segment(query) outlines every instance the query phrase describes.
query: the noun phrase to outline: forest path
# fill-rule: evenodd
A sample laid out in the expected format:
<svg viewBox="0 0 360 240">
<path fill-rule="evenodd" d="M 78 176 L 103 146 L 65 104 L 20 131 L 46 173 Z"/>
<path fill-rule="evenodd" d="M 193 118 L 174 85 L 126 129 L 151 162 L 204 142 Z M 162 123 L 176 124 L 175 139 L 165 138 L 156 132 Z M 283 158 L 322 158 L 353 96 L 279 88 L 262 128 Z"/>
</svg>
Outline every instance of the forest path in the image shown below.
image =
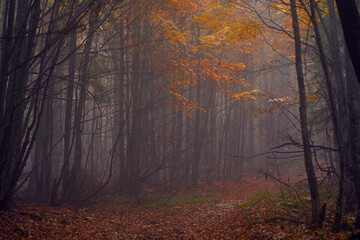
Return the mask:
<svg viewBox="0 0 360 240">
<path fill-rule="evenodd" d="M 273 191 L 276 186 L 273 182 L 261 180 L 251 177 L 245 177 L 242 182 L 237 183 L 230 181 L 223 181 L 215 183 L 211 186 L 207 185 L 203 185 L 197 189 L 198 193 L 191 192 L 191 194 L 196 194 L 197 198 L 193 199 L 193 203 L 166 206 L 150 207 L 141 207 L 117 213 L 117 217 L 112 222 L 113 226 L 117 226 L 117 234 L 131 238 L 150 239 L 234 239 L 234 236 L 241 236 L 243 231 L 245 235 L 247 234 L 246 224 L 243 220 L 238 206 L 250 198 L 253 194 L 266 191 Z M 120 210 L 115 207 L 114 211 Z M 182 193 L 186 195 L 190 193 Z"/>
<path fill-rule="evenodd" d="M 327 239 L 342 239 L 344 235 L 330 235 L 329 226 L 325 226 L 326 231 L 316 232 L 306 223 L 308 219 L 307 210 L 303 211 L 299 205 L 294 208 L 284 208 L 278 201 L 273 193 L 278 186 L 273 182 L 264 180 L 259 180 L 253 177 L 245 177 L 242 182 L 220 181 L 210 186 L 203 184 L 198 188 L 189 192 L 183 192 L 177 193 L 175 198 L 157 200 L 153 203 L 143 204 L 139 206 L 119 201 L 113 201 L 109 203 L 102 203 L 88 208 L 78 209 L 59 207 L 38 206 L 31 204 L 19 204 L 9 212 L 0 211 L 0 239 L 314 239 L 318 236 L 323 236 Z"/>
<path fill-rule="evenodd" d="M 158 200 L 153 204 L 143 204 L 139 206 L 118 201 L 113 201 L 109 203 L 103 203 L 87 208 L 74 210 L 70 208 L 42 206 L 30 204 L 19 204 L 9 212 L 0 212 L 0 239 L 233 239 L 235 235 L 240 237 L 241 231 L 247 231 L 243 226 L 243 222 L 238 205 L 246 201 L 253 194 L 274 189 L 274 185 L 271 181 L 258 180 L 252 177 L 245 177 L 242 182 L 223 181 L 217 182 L 212 185 L 201 184 L 197 189 L 185 192 L 177 193 L 176 196 L 181 196 L 185 198 L 173 199 Z"/>
</svg>

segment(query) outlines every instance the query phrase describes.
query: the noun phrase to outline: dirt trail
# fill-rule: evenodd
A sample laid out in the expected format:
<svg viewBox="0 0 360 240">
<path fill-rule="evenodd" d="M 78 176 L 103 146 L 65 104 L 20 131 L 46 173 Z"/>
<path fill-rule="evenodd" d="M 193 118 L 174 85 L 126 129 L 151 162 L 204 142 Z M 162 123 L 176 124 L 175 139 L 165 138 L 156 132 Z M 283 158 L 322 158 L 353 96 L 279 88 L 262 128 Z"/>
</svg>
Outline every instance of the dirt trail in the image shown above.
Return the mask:
<svg viewBox="0 0 360 240">
<path fill-rule="evenodd" d="M 222 182 L 216 183 L 212 186 L 206 186 L 210 189 L 203 189 L 204 193 L 210 192 L 221 199 L 219 202 L 208 202 L 196 204 L 190 204 L 178 206 L 162 207 L 157 209 L 147 208 L 143 208 L 135 209 L 124 214 L 119 213 L 117 218 L 113 220 L 115 224 L 118 224 L 119 230 L 116 234 L 128 234 L 133 237 L 163 239 L 234 239 L 235 236 L 241 236 L 242 232 L 247 230 L 242 228 L 244 225 L 242 220 L 240 211 L 237 206 L 245 201 L 255 193 L 269 190 L 272 191 L 275 187 L 274 183 L 247 177 L 242 183 L 226 182 Z"/>
<path fill-rule="evenodd" d="M 204 185 L 191 194 L 208 196 L 217 197 L 220 201 L 207 201 L 199 203 L 194 203 L 164 206 L 137 206 L 125 204 L 101 204 L 88 208 L 76 210 L 65 208 L 58 208 L 25 204 L 20 204 L 9 212 L 1 212 L 0 221 L 0 239 L 232 239 L 236 236 L 240 236 L 245 230 L 240 211 L 237 207 L 254 193 L 274 189 L 273 183 L 247 177 L 240 183 L 225 181 L 215 183 L 211 186 Z"/>
</svg>

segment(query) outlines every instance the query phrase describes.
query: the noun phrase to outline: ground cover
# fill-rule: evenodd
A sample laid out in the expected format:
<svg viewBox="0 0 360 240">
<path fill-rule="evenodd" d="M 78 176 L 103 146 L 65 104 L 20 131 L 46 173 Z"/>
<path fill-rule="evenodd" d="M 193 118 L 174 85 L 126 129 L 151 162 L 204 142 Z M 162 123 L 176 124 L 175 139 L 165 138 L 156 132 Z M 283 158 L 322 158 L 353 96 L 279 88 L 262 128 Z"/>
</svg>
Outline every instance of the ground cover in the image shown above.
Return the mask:
<svg viewBox="0 0 360 240">
<path fill-rule="evenodd" d="M 308 222 L 310 218 L 306 196 L 300 195 L 300 199 L 285 189 L 280 190 L 279 186 L 274 182 L 263 179 L 257 179 L 253 177 L 245 177 L 242 182 L 222 181 L 217 182 L 210 186 L 202 184 L 197 189 L 190 191 L 181 191 L 173 195 L 145 201 L 139 205 L 134 201 L 127 199 L 114 197 L 102 203 L 79 209 L 67 207 L 52 207 L 21 203 L 17 203 L 11 211 L 0 211 L 0 239 L 348 239 L 353 232 L 350 223 L 353 219 L 350 214 L 344 219 L 342 231 L 338 234 L 331 233 L 331 221 L 333 217 L 333 202 L 328 202 L 328 209 L 323 228 L 319 229 L 313 226 Z"/>
</svg>

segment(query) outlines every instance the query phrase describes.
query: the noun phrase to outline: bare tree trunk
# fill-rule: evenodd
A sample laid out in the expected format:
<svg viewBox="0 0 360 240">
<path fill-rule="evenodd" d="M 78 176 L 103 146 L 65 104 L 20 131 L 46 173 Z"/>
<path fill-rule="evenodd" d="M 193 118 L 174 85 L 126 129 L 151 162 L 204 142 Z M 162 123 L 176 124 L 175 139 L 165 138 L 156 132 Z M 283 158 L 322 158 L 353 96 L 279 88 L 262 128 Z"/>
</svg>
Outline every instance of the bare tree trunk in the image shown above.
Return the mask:
<svg viewBox="0 0 360 240">
<path fill-rule="evenodd" d="M 98 14 L 94 9 L 92 9 L 89 16 L 89 29 L 87 35 L 87 39 L 84 47 L 84 51 L 83 58 L 81 64 L 81 71 L 79 77 L 79 82 L 80 94 L 79 99 L 77 103 L 75 114 L 74 125 L 75 143 L 74 156 L 74 162 L 71 171 L 70 182 L 70 186 L 71 202 L 77 201 L 79 196 L 80 184 L 81 171 L 82 163 L 82 123 L 83 115 L 85 107 L 85 103 L 87 91 L 86 90 L 89 82 L 89 78 L 90 52 L 95 30 L 95 24 L 97 20 Z"/>
<path fill-rule="evenodd" d="M 226 103 L 225 104 L 225 117 L 226 115 L 224 122 L 224 135 L 223 139 L 224 144 L 223 149 L 224 149 L 223 162 L 223 174 L 222 174 L 224 178 L 231 178 L 231 174 L 229 171 L 229 170 L 231 167 L 230 159 L 228 155 L 229 155 L 230 151 L 229 146 L 231 141 L 230 136 L 231 136 L 230 131 L 231 129 L 230 124 L 231 126 L 232 110 L 232 103 L 228 102 Z M 229 101 L 226 99 L 225 97 L 225 101 Z"/>
<path fill-rule="evenodd" d="M 359 112 L 360 103 L 359 96 L 359 85 L 356 80 L 356 76 L 352 66 L 349 61 L 349 57 L 347 57 L 346 72 L 347 87 L 348 97 L 349 119 L 349 145 L 351 160 L 350 164 L 348 164 L 348 174 L 350 175 L 351 179 L 355 186 L 355 201 L 354 201 L 356 213 L 355 226 L 358 228 L 360 228 L 360 171 L 359 167 L 360 165 L 360 149 L 359 145 L 360 137 L 359 129 L 360 125 Z"/>
<path fill-rule="evenodd" d="M 8 81 L 8 77 L 9 66 L 11 55 L 11 50 L 13 42 L 13 32 L 15 21 L 15 10 L 16 0 L 6 0 L 5 5 L 5 9 L 4 13 L 5 13 L 3 20 L 3 32 L 2 34 L 3 38 L 1 46 L 1 54 L 0 77 L 0 102 L 3 104 L 0 104 L 0 141 L 2 141 L 2 137 L 4 129 L 4 106 L 5 100 L 6 86 Z M 0 171 L 3 163 L 0 159 Z"/>
<path fill-rule="evenodd" d="M 355 0 L 336 0 L 338 10 L 343 29 L 344 36 L 351 60 L 355 70 L 358 81 L 360 84 L 360 37 L 359 39 L 360 33 L 360 29 L 357 27 L 360 26 L 360 17 L 357 5 Z"/>
<path fill-rule="evenodd" d="M 297 11 L 296 0 L 290 0 L 291 13 L 292 17 L 292 23 L 294 32 L 296 63 L 296 71 L 297 75 L 299 92 L 300 104 L 299 113 L 300 111 L 300 117 L 301 129 L 303 145 L 305 162 L 305 166 L 310 190 L 312 207 L 312 221 L 314 224 L 318 222 L 320 211 L 320 201 L 319 196 L 318 185 L 313 165 L 312 158 L 310 143 L 310 136 L 307 123 L 306 101 L 306 97 L 304 79 L 303 71 L 302 66 L 301 47 L 301 43 L 299 27 Z"/>
<path fill-rule="evenodd" d="M 139 179 L 140 172 L 141 140 L 141 132 L 140 128 L 142 116 L 141 115 L 141 96 L 141 83 L 140 74 L 141 70 L 140 57 L 140 53 L 138 49 L 133 52 L 132 61 L 131 88 L 132 100 L 132 108 L 131 129 L 129 138 L 128 145 L 127 153 L 129 165 L 129 175 L 128 192 L 133 195 L 137 197 L 139 196 L 140 186 Z M 132 9 L 134 17 L 133 28 L 133 44 L 139 44 L 141 37 L 140 35 L 141 31 L 141 17 L 136 11 L 138 7 L 139 2 L 135 0 L 133 2 L 134 5 Z"/>
<path fill-rule="evenodd" d="M 176 149 L 175 145 L 176 137 L 176 127 L 177 123 L 176 119 L 177 111 L 176 109 L 172 109 L 172 117 L 170 127 L 171 128 L 170 137 L 171 155 L 175 157 L 171 158 L 169 162 L 170 166 L 169 171 L 169 176 L 170 184 L 171 188 L 175 189 L 177 187 L 178 179 L 178 174 L 179 168 L 178 163 L 180 162 L 176 161 L 179 159 L 176 156 Z M 176 101 L 174 97 L 172 100 L 172 105 L 176 105 Z"/>
<path fill-rule="evenodd" d="M 124 103 L 125 99 L 124 93 L 125 73 L 125 50 L 123 46 L 125 41 L 125 37 L 123 23 L 120 23 L 120 39 L 119 45 L 120 49 L 118 53 L 115 49 L 113 53 L 114 59 L 114 63 L 116 74 L 114 80 L 114 85 L 115 89 L 114 94 L 114 100 L 115 104 L 114 109 L 114 123 L 113 144 L 117 143 L 115 147 L 115 159 L 116 165 L 118 169 L 119 179 L 119 183 L 120 189 L 124 187 L 127 179 L 126 175 L 125 162 L 125 133 L 124 129 L 126 120 Z"/>
<path fill-rule="evenodd" d="M 217 152 L 217 146 L 216 142 L 217 138 L 216 133 L 217 135 L 216 126 L 216 96 L 215 87 L 216 87 L 214 82 L 209 82 L 210 87 L 209 92 L 210 90 L 209 103 L 209 107 L 208 105 L 209 110 L 208 114 L 210 114 L 209 132 L 208 143 L 208 147 L 207 151 L 209 155 L 208 158 L 208 163 L 206 173 L 206 180 L 208 184 L 212 184 L 216 174 Z"/>
<path fill-rule="evenodd" d="M 53 100 L 54 88 L 55 88 L 53 79 L 48 79 L 48 88 L 42 90 L 43 98 L 46 98 L 44 107 L 43 116 L 40 120 L 39 130 L 38 132 L 39 138 L 36 144 L 36 151 L 39 147 L 39 159 L 35 159 L 41 165 L 36 167 L 38 169 L 34 172 L 40 176 L 36 176 L 37 181 L 35 187 L 37 191 L 33 192 L 37 195 L 33 197 L 40 197 L 41 201 L 46 203 L 50 203 L 51 193 L 51 173 L 52 169 L 51 164 L 51 153 L 53 134 Z M 49 48 L 49 53 L 44 55 L 41 60 L 40 71 L 42 74 L 46 73 L 47 69 L 51 68 L 50 64 L 54 62 L 55 55 L 58 46 L 54 45 Z M 56 31 L 58 28 L 57 23 L 54 19 L 58 18 L 59 5 L 59 1 L 52 6 L 53 7 L 50 20 L 49 29 Z M 48 34 L 45 38 L 45 42 L 44 46 L 49 46 L 51 41 L 56 37 L 52 34 Z"/>
<path fill-rule="evenodd" d="M 198 180 L 200 176 L 200 168 L 199 170 L 200 164 L 200 158 L 202 147 L 202 140 L 201 121 L 200 109 L 196 109 L 195 116 L 195 124 L 194 128 L 195 132 L 194 131 L 193 150 L 192 158 L 191 177 L 191 185 L 192 187 L 196 187 L 198 183 Z M 196 103 L 200 104 L 201 85 L 200 80 L 197 84 L 196 89 Z"/>
<path fill-rule="evenodd" d="M 334 98 L 333 89 L 329 74 L 328 66 L 326 62 L 326 58 L 324 49 L 322 44 L 321 39 L 320 33 L 315 13 L 315 0 L 310 0 L 311 14 L 311 19 L 314 26 L 315 33 L 316 37 L 316 41 L 319 49 L 320 57 L 321 64 L 324 72 L 327 89 L 331 115 L 334 129 L 335 141 L 339 150 L 340 166 L 340 173 L 339 190 L 337 202 L 337 207 L 335 221 L 333 229 L 336 231 L 339 229 L 341 220 L 343 205 L 343 193 L 344 177 L 345 171 L 344 171 L 346 159 L 347 151 L 345 148 L 344 139 L 342 135 L 342 130 L 344 133 L 347 127 L 341 127 L 339 120 L 338 113 L 336 106 Z M 345 104 L 343 99 L 345 94 L 343 88 L 342 83 L 338 83 L 338 91 L 340 91 L 340 99 L 338 99 L 339 103 Z M 346 108 L 341 107 L 339 113 L 345 119 L 347 115 Z M 342 79 L 338 79 L 339 81 Z"/>
<path fill-rule="evenodd" d="M 29 10 L 29 2 L 25 1 L 17 5 L 16 19 L 14 22 L 14 7 L 15 1 L 10 1 L 9 10 L 7 32 L 6 33 L 8 37 L 14 39 L 14 46 L 10 40 L 5 42 L 2 49 L 6 52 L 1 56 L 2 61 L 8 61 L 10 65 L 6 64 L 2 65 L 1 74 L 3 74 L 0 79 L 2 87 L 6 86 L 6 96 L 3 96 L 4 91 L 3 87 L 0 91 L 3 91 L 0 96 L 1 103 L 6 108 L 1 109 L 0 124 L 0 149 L 1 153 L 0 162 L 0 207 L 5 207 L 11 201 L 16 189 L 16 184 L 25 165 L 28 155 L 26 150 L 33 141 L 30 142 L 30 135 L 35 125 L 27 126 L 27 119 L 25 122 L 25 111 L 27 103 L 26 96 L 26 89 L 29 75 L 28 72 L 29 61 L 32 57 L 35 44 L 35 35 L 39 20 L 40 5 L 40 1 L 36 0 L 31 5 L 32 9 L 29 15 L 27 13 Z M 9 51 L 12 45 L 14 49 L 13 55 L 10 56 Z M 18 69 L 9 75 L 9 66 L 13 69 Z M 9 76 L 9 84 L 6 85 Z M 22 50 L 25 45 L 25 51 Z M 31 16 L 29 20 L 27 16 Z M 39 116 L 34 116 L 35 119 Z M 15 26 L 13 30 L 12 26 Z"/>
<path fill-rule="evenodd" d="M 69 44 L 69 54 L 70 54 L 68 66 L 68 81 L 66 97 L 65 119 L 64 128 L 64 142 L 63 163 L 62 189 L 63 193 L 62 200 L 66 202 L 69 201 L 69 192 L 68 190 L 70 182 L 70 164 L 71 146 L 72 138 L 71 140 L 72 118 L 74 99 L 73 100 L 74 91 L 75 71 L 76 61 L 76 46 L 77 32 L 75 29 L 70 33 Z M 78 2 L 75 0 L 71 7 L 71 14 L 73 14 L 74 9 Z"/>
</svg>

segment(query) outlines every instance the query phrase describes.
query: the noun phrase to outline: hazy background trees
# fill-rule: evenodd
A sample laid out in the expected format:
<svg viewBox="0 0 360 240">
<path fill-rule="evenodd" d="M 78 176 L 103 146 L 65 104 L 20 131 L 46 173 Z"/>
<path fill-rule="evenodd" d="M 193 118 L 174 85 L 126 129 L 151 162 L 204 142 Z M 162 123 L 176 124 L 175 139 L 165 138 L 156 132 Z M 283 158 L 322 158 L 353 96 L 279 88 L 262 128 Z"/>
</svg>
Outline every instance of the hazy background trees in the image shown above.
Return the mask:
<svg viewBox="0 0 360 240">
<path fill-rule="evenodd" d="M 64 1 L 16 1 L 6 0 L 1 2 L 1 29 L 0 182 L 0 199 L 3 206 L 8 205 L 18 190 L 26 199 L 51 204 L 83 204 L 105 194 L 131 194 L 140 200 L 143 193 L 150 190 L 176 190 L 182 187 L 196 187 L 200 181 L 209 184 L 223 178 L 239 181 L 247 173 L 273 177 L 280 181 L 290 178 L 308 178 L 313 202 L 313 221 L 317 223 L 321 210 L 317 182 L 339 182 L 338 208 L 336 224 L 340 223 L 344 193 L 346 192 L 345 206 L 346 210 L 357 210 L 360 220 L 358 176 L 359 99 L 357 79 L 344 43 L 334 1 L 222 1 L 218 0 L 198 1 L 112 0 Z"/>
</svg>

